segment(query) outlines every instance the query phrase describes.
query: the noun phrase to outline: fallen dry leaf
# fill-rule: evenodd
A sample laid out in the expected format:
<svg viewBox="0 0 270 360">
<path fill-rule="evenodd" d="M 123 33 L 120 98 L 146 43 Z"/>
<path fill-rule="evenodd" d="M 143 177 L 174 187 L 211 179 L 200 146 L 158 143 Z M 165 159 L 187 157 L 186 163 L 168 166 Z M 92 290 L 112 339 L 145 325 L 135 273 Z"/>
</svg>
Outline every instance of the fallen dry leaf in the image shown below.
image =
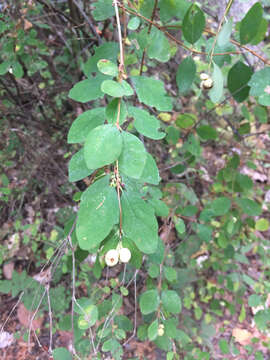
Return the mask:
<svg viewBox="0 0 270 360">
<path fill-rule="evenodd" d="M 250 332 L 244 329 L 238 328 L 234 328 L 232 332 L 232 335 L 238 343 L 244 346 L 250 344 L 251 340 L 251 339 L 253 336 Z"/>
<path fill-rule="evenodd" d="M 24 327 L 29 328 L 30 324 L 30 321 L 34 313 L 27 310 L 23 303 L 20 303 L 18 307 L 17 316 L 19 321 Z M 35 318 L 32 322 L 32 329 L 35 330 L 40 329 L 43 321 L 43 317 L 39 317 L 41 318 Z"/>
</svg>

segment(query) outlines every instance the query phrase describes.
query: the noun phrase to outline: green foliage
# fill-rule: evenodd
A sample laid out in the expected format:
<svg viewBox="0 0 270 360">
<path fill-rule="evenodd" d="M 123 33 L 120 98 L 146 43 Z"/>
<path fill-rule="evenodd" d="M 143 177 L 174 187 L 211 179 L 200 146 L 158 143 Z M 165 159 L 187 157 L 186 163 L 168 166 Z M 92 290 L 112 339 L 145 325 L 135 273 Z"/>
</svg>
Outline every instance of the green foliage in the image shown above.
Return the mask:
<svg viewBox="0 0 270 360">
<path fill-rule="evenodd" d="M 84 358 L 102 359 L 105 353 L 116 359 L 122 359 L 126 350 L 125 344 L 132 340 L 135 333 L 142 342 L 148 340 L 167 353 L 167 359 L 214 359 L 213 339 L 216 335 L 214 324 L 228 315 L 243 323 L 250 315 L 249 307 L 262 306 L 253 318 L 260 331 L 267 331 L 270 323 L 269 310 L 264 305 L 269 287 L 269 255 L 265 250 L 267 241 L 257 233 L 269 231 L 268 204 L 263 192 L 270 189 L 257 186 L 255 181 L 258 171 L 267 171 L 268 145 L 256 145 L 254 134 L 263 125 L 268 125 L 269 85 L 269 67 L 256 66 L 249 56 L 263 57 L 244 47 L 244 55 L 237 50 L 244 44 L 262 45 L 268 24 L 263 5 L 259 2 L 255 3 L 239 24 L 225 14 L 223 27 L 216 25 L 217 33 L 206 27 L 206 13 L 196 4 L 184 0 L 132 1 L 118 5 L 120 24 L 111 19 L 116 13 L 111 1 L 99 0 L 84 9 L 90 22 L 82 23 L 83 11 L 78 18 L 62 4 L 66 21 L 74 16 L 72 27 L 78 40 L 68 37 L 69 26 L 63 34 L 69 53 L 58 49 L 56 64 L 50 61 L 51 49 L 38 39 L 48 37 L 34 29 L 27 32 L 22 28 L 17 32 L 15 23 L 8 18 L 0 22 L 0 34 L 7 32 L 6 43 L 1 39 L 0 64 L 1 86 L 0 95 L 10 98 L 4 102 L 4 112 L 10 113 L 19 95 L 18 89 L 25 80 L 33 84 L 41 77 L 39 103 L 58 92 L 58 86 L 54 87 L 54 76 L 64 77 L 70 89 L 68 94 L 57 94 L 58 110 L 65 107 L 62 97 L 77 111 L 69 131 L 62 124 L 60 138 L 68 132 L 67 143 L 75 144 L 73 157 L 68 150 L 62 158 L 69 158 L 68 173 L 70 182 L 79 182 L 69 188 L 70 199 L 79 202 L 78 216 L 62 214 L 58 231 L 42 242 L 38 267 L 47 258 L 55 256 L 52 244 L 61 237 L 67 239 L 59 251 L 62 262 L 55 274 L 55 286 L 50 289 L 52 309 L 60 319 L 53 331 L 74 329 L 75 351 Z M 1 210 L 10 201 L 16 208 L 17 202 L 9 173 L 10 161 L 19 147 L 19 136 L 14 135 L 0 153 L 0 159 L 5 164 L 0 176 Z M 24 300 L 29 308 L 39 285 L 24 273 L 15 271 L 11 280 L 0 280 L 0 292 L 17 296 L 25 290 Z M 218 346 L 222 354 L 238 354 L 237 345 L 218 334 Z M 71 274 L 73 290 L 85 296 L 75 300 L 59 281 L 63 274 Z M 250 256 L 256 257 L 260 265 L 260 277 L 253 279 L 246 266 L 250 264 Z M 53 350 L 53 359 L 71 359 L 71 353 L 65 348 L 57 348 Z M 42 127 L 55 112 L 47 106 L 45 111 L 38 108 L 38 122 L 45 115 Z M 22 225 L 18 223 L 14 239 L 29 242 Z M 122 45 L 105 39 L 119 39 L 115 34 L 120 27 L 123 33 Z M 44 299 L 40 311 L 49 311 L 50 306 Z M 126 310 L 127 303 L 135 305 L 131 316 Z M 249 353 L 260 359 L 260 352 L 255 352 L 250 344 Z M 75 313 L 66 315 L 71 302 Z M 68 105 L 64 117 L 69 127 Z M 23 110 L 25 99 L 17 104 Z M 185 52 L 177 53 L 178 44 Z M 12 120 L 6 128 L 14 129 Z M 79 38 L 86 39 L 86 43 L 78 43 Z M 18 49 L 16 35 L 21 41 Z M 44 25 L 51 37 L 51 29 Z M 11 89 L 6 86 L 11 78 Z M 5 252 L 0 262 L 7 259 Z M 39 9 L 33 12 L 39 18 Z M 240 114 L 238 107 L 244 101 Z M 42 92 L 44 85 L 48 93 Z"/>
</svg>

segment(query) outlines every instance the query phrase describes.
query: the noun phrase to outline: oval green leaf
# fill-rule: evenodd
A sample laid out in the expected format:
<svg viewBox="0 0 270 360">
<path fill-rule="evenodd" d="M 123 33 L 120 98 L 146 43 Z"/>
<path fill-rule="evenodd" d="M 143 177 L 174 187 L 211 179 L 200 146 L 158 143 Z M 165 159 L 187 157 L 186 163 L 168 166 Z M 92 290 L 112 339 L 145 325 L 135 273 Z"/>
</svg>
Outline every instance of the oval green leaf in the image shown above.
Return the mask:
<svg viewBox="0 0 270 360">
<path fill-rule="evenodd" d="M 251 77 L 253 72 L 251 68 L 240 61 L 237 62 L 237 63 L 233 65 L 228 74 L 228 80 L 227 82 L 228 88 L 233 97 L 237 102 L 241 102 L 245 100 L 248 96 L 249 95 L 250 87 L 247 85 Z"/>
<path fill-rule="evenodd" d="M 171 313 L 175 314 L 179 314 L 181 311 L 182 307 L 181 300 L 179 296 L 175 291 L 171 290 L 163 290 L 161 296 L 162 305 L 164 306 L 165 310 Z"/>
<path fill-rule="evenodd" d="M 85 178 L 85 177 L 89 175 L 94 171 L 87 167 L 84 156 L 84 150 L 82 149 L 76 153 L 74 154 L 69 162 L 68 171 L 69 177 L 69 181 L 71 182 L 75 182 Z"/>
<path fill-rule="evenodd" d="M 180 93 L 184 93 L 188 91 L 190 89 L 193 82 L 195 78 L 196 72 L 196 65 L 192 57 L 190 56 L 184 59 L 180 64 L 177 71 L 176 78 L 177 85 Z"/>
<path fill-rule="evenodd" d="M 200 37 L 204 29 L 205 25 L 205 17 L 203 11 L 196 4 L 192 4 L 188 10 L 184 18 L 182 28 L 183 34 L 186 40 L 192 44 L 194 44 Z"/>
<path fill-rule="evenodd" d="M 143 171 L 145 165 L 146 159 L 146 152 L 143 143 L 135 136 L 131 134 L 126 132 L 122 132 L 123 150 L 119 159 L 119 168 L 120 172 L 124 173 L 124 174 L 133 178 L 139 179 Z"/>
<path fill-rule="evenodd" d="M 211 205 L 211 209 L 213 210 L 214 214 L 214 216 L 221 216 L 225 214 L 229 211 L 231 207 L 231 200 L 225 197 L 221 197 L 214 200 Z"/>
<path fill-rule="evenodd" d="M 113 125 L 107 124 L 96 127 L 92 130 L 87 137 L 84 146 L 84 151 L 85 161 L 89 169 L 96 169 L 112 163 L 119 158 L 122 151 L 122 137 L 118 129 Z"/>
<path fill-rule="evenodd" d="M 213 88 L 210 90 L 209 95 L 210 98 L 213 103 L 216 103 L 220 101 L 222 97 L 223 93 L 223 84 L 224 82 L 223 75 L 219 66 L 214 63 L 214 68 L 212 77 L 213 83 Z"/>
<path fill-rule="evenodd" d="M 139 302 L 140 309 L 142 313 L 142 314 L 146 315 L 156 311 L 158 307 L 160 301 L 159 297 L 158 292 L 156 289 L 152 289 L 145 292 L 141 295 Z"/>
<path fill-rule="evenodd" d="M 129 84 L 125 81 L 123 80 L 121 83 L 113 80 L 106 80 L 102 82 L 101 87 L 102 92 L 113 97 L 116 97 L 129 96 L 133 95 L 133 90 Z"/>
<path fill-rule="evenodd" d="M 262 6 L 260 2 L 257 2 L 251 7 L 245 16 L 242 20 L 240 24 L 240 40 L 241 44 L 246 44 L 252 41 L 252 40 L 256 35 L 259 29 L 263 14 L 263 10 Z"/>
<path fill-rule="evenodd" d="M 243 212 L 244 213 L 251 216 L 257 216 L 261 215 L 262 211 L 261 205 L 256 202 L 253 200 L 246 198 L 242 198 L 240 199 L 236 199 L 237 204 L 239 205 Z"/>
<path fill-rule="evenodd" d="M 116 64 L 109 60 L 105 59 L 100 59 L 97 64 L 97 66 L 100 72 L 106 75 L 112 76 L 115 77 L 118 75 L 118 68 Z"/>
</svg>

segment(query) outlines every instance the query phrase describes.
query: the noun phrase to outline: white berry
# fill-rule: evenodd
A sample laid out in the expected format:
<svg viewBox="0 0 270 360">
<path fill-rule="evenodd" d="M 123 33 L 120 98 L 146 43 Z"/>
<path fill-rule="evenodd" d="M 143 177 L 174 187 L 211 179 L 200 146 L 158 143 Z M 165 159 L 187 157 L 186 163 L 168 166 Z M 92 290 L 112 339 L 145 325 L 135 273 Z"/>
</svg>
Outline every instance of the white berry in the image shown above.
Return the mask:
<svg viewBox="0 0 270 360">
<path fill-rule="evenodd" d="M 113 249 L 112 249 L 108 251 L 105 256 L 105 263 L 109 266 L 111 267 L 116 265 L 118 263 L 119 257 L 119 252 L 117 250 Z"/>
<path fill-rule="evenodd" d="M 201 73 L 200 75 L 200 79 L 202 80 L 206 80 L 209 79 L 209 75 L 205 73 Z"/>
<path fill-rule="evenodd" d="M 120 261 L 124 263 L 128 263 L 131 258 L 131 253 L 129 249 L 127 248 L 121 248 L 119 252 Z"/>
<path fill-rule="evenodd" d="M 164 325 L 162 324 L 160 324 L 158 328 L 158 336 L 163 336 L 164 334 Z"/>
<path fill-rule="evenodd" d="M 202 82 L 202 85 L 205 90 L 206 89 L 211 89 L 213 86 L 213 80 L 210 78 L 207 79 Z"/>
</svg>

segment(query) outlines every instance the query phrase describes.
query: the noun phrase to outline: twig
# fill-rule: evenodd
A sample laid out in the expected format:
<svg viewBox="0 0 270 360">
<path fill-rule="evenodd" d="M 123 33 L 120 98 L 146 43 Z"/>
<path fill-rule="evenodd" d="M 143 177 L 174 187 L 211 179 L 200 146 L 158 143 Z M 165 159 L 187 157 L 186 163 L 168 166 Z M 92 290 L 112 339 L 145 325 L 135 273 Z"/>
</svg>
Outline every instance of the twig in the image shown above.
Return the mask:
<svg viewBox="0 0 270 360">
<path fill-rule="evenodd" d="M 51 355 L 52 351 L 52 334 L 53 328 L 52 313 L 50 297 L 50 292 L 49 294 L 50 287 L 50 283 L 49 283 L 45 285 L 45 287 L 47 295 L 48 306 L 49 324 L 49 352 Z"/>
<path fill-rule="evenodd" d="M 157 7 L 158 1 L 159 0 L 155 0 L 155 2 L 151 17 L 151 23 L 149 23 L 147 34 L 149 35 L 151 31 L 153 23 L 152 23 L 154 19 Z M 142 75 L 143 68 L 146 51 L 146 48 L 144 48 L 142 57 L 141 62 L 140 69 L 140 73 L 138 74 Z"/>
</svg>

